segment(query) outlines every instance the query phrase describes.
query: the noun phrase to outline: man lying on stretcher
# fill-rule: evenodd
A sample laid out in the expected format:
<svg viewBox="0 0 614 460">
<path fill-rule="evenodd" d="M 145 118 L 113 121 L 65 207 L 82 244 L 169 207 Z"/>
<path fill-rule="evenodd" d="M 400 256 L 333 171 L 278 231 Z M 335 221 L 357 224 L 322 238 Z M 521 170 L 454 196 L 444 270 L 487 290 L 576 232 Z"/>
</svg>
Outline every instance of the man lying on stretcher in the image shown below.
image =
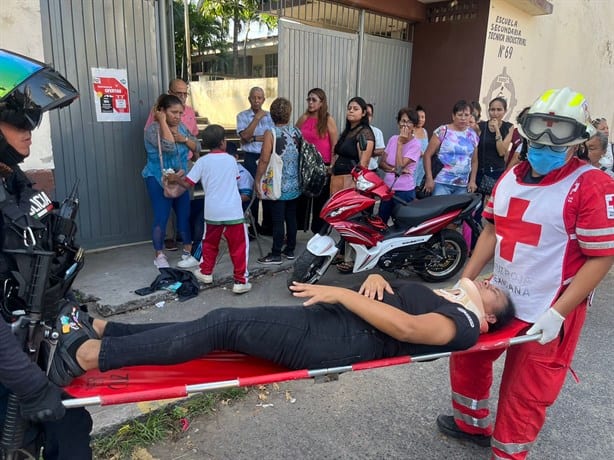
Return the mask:
<svg viewBox="0 0 614 460">
<path fill-rule="evenodd" d="M 49 378 L 60 386 L 67 386 L 72 379 L 91 369 L 106 371 L 127 366 L 176 364 L 203 356 L 214 350 L 235 351 L 266 359 L 291 369 L 318 368 L 347 365 L 357 362 L 397 356 L 466 349 L 475 344 L 480 333 L 502 326 L 514 317 L 514 307 L 506 294 L 488 283 L 462 279 L 456 288 L 434 290 L 414 282 L 401 281 L 393 283 L 394 289 L 379 275 L 370 275 L 357 292 L 339 287 L 295 283 L 291 288 L 294 296 L 308 299 L 300 306 L 233 308 L 218 308 L 193 321 L 156 324 L 125 324 L 93 319 L 73 305 L 66 305 L 58 318 L 59 342 L 49 372 Z"/>
</svg>

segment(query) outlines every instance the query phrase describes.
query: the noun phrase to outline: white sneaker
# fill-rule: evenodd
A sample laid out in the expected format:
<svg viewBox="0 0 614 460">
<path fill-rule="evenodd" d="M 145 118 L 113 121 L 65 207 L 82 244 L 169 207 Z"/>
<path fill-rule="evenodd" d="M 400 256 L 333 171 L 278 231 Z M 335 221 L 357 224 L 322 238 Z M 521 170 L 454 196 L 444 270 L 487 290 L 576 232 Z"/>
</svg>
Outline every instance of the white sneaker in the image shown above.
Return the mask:
<svg viewBox="0 0 614 460">
<path fill-rule="evenodd" d="M 161 253 L 157 255 L 157 256 L 154 260 L 154 265 L 158 268 L 169 268 L 170 266 L 168 262 L 168 260 L 165 254 Z"/>
<path fill-rule="evenodd" d="M 198 280 L 205 284 L 209 284 L 213 283 L 213 275 L 209 275 L 201 273 L 200 269 L 196 270 L 194 270 L 193 273 Z"/>
<path fill-rule="evenodd" d="M 246 293 L 250 291 L 252 287 L 251 283 L 247 282 L 245 283 L 236 283 L 233 285 L 232 292 L 236 294 L 241 294 Z"/>
<path fill-rule="evenodd" d="M 184 255 L 186 254 L 182 255 L 182 260 L 177 263 L 177 267 L 185 269 L 197 267 L 200 263 L 199 260 L 198 260 L 191 255 Z"/>
</svg>

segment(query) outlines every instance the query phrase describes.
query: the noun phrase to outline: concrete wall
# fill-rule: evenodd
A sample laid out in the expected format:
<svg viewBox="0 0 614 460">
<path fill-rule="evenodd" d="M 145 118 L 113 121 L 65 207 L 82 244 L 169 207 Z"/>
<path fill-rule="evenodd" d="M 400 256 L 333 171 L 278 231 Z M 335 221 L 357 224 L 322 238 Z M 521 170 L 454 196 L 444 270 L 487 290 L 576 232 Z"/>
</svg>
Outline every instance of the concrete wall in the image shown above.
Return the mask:
<svg viewBox="0 0 614 460">
<path fill-rule="evenodd" d="M 191 104 L 195 111 L 202 117 L 207 117 L 210 124 L 219 124 L 227 128 L 236 128 L 236 116 L 238 112 L 249 108 L 248 96 L 250 88 L 255 86 L 264 88 L 266 100 L 263 107 L 268 110 L 270 104 L 277 96 L 277 78 L 253 78 L 249 79 L 221 80 L 213 81 L 202 80 L 190 83 Z"/>
<path fill-rule="evenodd" d="M 3 0 L 0 10 L 0 47 L 12 51 L 25 55 L 44 62 L 40 4 L 39 0 Z M 45 115 L 41 125 L 34 131 L 30 157 L 25 161 L 23 169 L 41 169 L 48 170 L 54 168 L 49 120 Z"/>
<path fill-rule="evenodd" d="M 524 106 L 529 105 L 546 89 L 568 86 L 583 93 L 587 98 L 592 118 L 605 116 L 610 122 L 614 114 L 614 2 L 610 0 L 550 0 L 554 6 L 552 15 L 531 16 L 515 7 L 507 0 L 491 0 L 486 35 L 480 101 L 483 106 L 483 118 L 489 100 L 500 93 L 507 97 L 512 110 L 507 112 L 513 123 L 517 114 Z"/>
</svg>

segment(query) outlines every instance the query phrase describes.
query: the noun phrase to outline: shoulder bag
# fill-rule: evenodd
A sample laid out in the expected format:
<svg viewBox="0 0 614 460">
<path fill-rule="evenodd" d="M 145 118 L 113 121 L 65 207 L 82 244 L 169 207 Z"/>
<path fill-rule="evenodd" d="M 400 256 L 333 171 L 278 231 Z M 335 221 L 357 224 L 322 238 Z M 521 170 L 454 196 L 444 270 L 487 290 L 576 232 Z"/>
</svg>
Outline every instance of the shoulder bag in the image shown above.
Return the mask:
<svg viewBox="0 0 614 460">
<path fill-rule="evenodd" d="M 281 186 L 282 179 L 283 161 L 280 155 L 277 154 L 276 149 L 276 133 L 274 129 L 272 129 L 273 143 L 272 150 L 267 167 L 258 184 L 262 200 L 278 200 L 281 196 Z"/>
<path fill-rule="evenodd" d="M 447 134 L 447 125 L 445 129 L 444 135 L 436 151 L 431 157 L 431 167 L 433 179 L 440 173 L 444 166 L 438 156 L 439 151 Z M 424 192 L 424 188 L 426 180 L 426 174 L 422 179 L 420 185 L 416 187 L 416 197 L 420 199 L 429 196 Z"/>
<path fill-rule="evenodd" d="M 164 170 L 162 152 L 161 146 L 160 133 L 158 129 L 157 139 L 158 143 L 158 150 L 161 170 L 162 172 L 162 182 L 164 194 L 165 197 L 171 199 L 177 198 L 188 190 L 178 183 L 169 183 L 167 175 Z M 181 170 L 177 173 L 182 173 L 183 171 Z"/>
</svg>

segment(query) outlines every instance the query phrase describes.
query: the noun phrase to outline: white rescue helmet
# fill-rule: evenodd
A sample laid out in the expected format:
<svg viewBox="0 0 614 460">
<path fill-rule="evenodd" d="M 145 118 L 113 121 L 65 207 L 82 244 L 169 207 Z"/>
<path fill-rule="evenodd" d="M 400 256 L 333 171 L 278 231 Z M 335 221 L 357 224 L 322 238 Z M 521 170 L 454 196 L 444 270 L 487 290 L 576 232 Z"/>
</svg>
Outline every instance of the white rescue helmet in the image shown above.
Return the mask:
<svg viewBox="0 0 614 460">
<path fill-rule="evenodd" d="M 595 133 L 595 129 L 590 122 L 590 117 L 586 100 L 583 94 L 566 87 L 561 89 L 550 89 L 543 93 L 531 106 L 520 122 L 518 129 L 520 134 L 531 142 L 554 146 L 570 146 L 580 144 L 586 141 Z"/>
</svg>

